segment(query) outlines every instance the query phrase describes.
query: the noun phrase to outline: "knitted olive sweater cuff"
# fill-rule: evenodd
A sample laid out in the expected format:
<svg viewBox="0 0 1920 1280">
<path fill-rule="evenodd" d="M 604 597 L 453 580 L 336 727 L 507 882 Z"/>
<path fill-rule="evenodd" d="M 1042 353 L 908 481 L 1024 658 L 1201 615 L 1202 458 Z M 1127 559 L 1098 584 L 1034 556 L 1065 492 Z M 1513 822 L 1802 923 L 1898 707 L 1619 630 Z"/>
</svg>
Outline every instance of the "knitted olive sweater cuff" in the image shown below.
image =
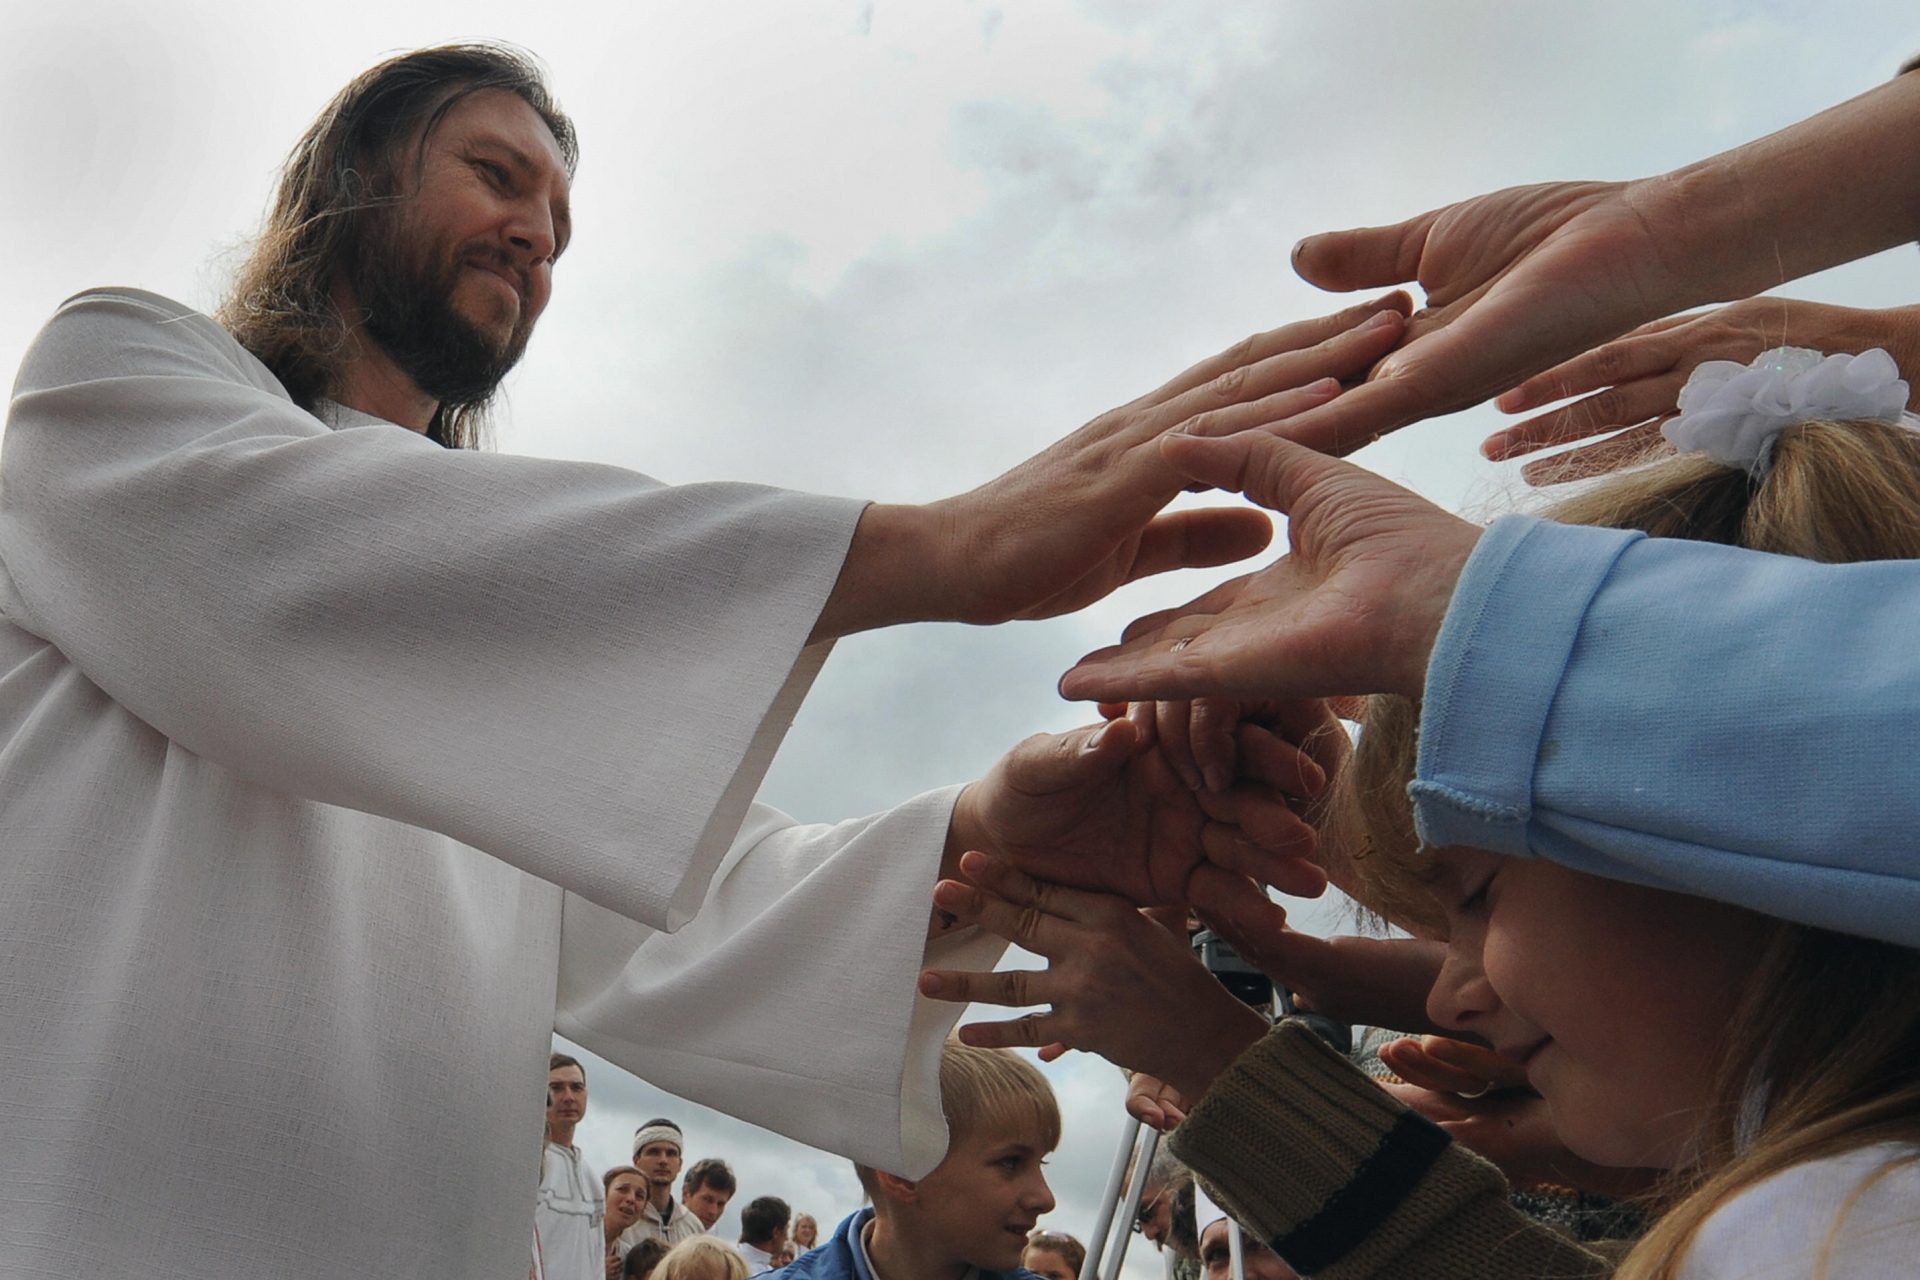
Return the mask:
<svg viewBox="0 0 1920 1280">
<path fill-rule="evenodd" d="M 1302 1273 L 1329 1280 L 1376 1276 L 1471 1277 L 1600 1277 L 1611 1271 L 1606 1261 L 1520 1214 L 1509 1205 L 1507 1184 L 1494 1167 L 1453 1143 L 1442 1130 L 1399 1103 L 1302 1024 L 1285 1021 L 1220 1076 L 1171 1137 L 1171 1149 L 1204 1181 L 1216 1201 Z"/>
</svg>

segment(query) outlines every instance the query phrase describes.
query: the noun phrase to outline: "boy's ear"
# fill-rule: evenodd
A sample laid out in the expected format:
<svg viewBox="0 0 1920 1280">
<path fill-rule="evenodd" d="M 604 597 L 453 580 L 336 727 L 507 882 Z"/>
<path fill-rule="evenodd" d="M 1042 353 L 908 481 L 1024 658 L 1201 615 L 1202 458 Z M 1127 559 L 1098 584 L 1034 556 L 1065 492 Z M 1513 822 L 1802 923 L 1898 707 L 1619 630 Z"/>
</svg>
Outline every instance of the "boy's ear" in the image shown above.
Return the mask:
<svg viewBox="0 0 1920 1280">
<path fill-rule="evenodd" d="M 875 1180 L 878 1187 L 890 1200 L 911 1204 L 917 1202 L 917 1182 L 887 1172 L 875 1171 Z"/>
</svg>

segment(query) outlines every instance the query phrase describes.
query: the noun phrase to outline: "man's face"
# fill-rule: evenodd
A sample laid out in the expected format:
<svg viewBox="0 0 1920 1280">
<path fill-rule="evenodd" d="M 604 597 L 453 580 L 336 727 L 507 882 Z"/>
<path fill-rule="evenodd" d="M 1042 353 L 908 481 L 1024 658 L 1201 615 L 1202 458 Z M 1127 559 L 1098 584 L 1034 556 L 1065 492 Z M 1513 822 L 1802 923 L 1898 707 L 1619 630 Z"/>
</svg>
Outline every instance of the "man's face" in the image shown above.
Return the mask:
<svg viewBox="0 0 1920 1280">
<path fill-rule="evenodd" d="M 632 1173 L 623 1173 L 615 1177 L 607 1187 L 606 1220 L 610 1234 L 617 1235 L 638 1221 L 648 1193 L 648 1180 Z"/>
<path fill-rule="evenodd" d="M 636 1152 L 634 1163 L 647 1177 L 655 1189 L 665 1186 L 669 1188 L 678 1177 L 683 1162 L 679 1145 L 667 1141 L 648 1142 Z"/>
<path fill-rule="evenodd" d="M 683 1202 L 688 1210 L 701 1222 L 706 1230 L 711 1231 L 724 1213 L 733 1193 L 722 1191 L 703 1183 L 698 1189 L 684 1192 Z"/>
<path fill-rule="evenodd" d="M 550 295 L 552 265 L 570 235 L 568 178 L 558 144 L 536 112 L 517 95 L 506 90 L 481 90 L 457 101 L 426 141 L 414 190 L 416 148 L 405 145 L 394 162 L 393 184 L 402 198 L 368 214 L 344 281 L 366 333 L 425 394 L 445 404 L 464 405 L 485 401 L 518 359 Z"/>
<path fill-rule="evenodd" d="M 1135 1230 L 1162 1249 L 1171 1240 L 1172 1212 L 1173 1208 L 1171 1189 L 1163 1185 L 1155 1186 L 1150 1184 L 1143 1189 L 1134 1224 Z"/>
<path fill-rule="evenodd" d="M 572 1065 L 563 1065 L 550 1070 L 546 1113 L 549 1124 L 577 1125 L 584 1116 L 587 1103 L 587 1089 L 582 1068 Z"/>
<path fill-rule="evenodd" d="M 1298 1280 L 1298 1273 L 1256 1238 L 1243 1232 L 1243 1269 L 1246 1280 Z M 1231 1269 L 1227 1219 L 1221 1218 L 1210 1224 L 1200 1236 L 1201 1256 L 1207 1280 L 1229 1280 Z"/>
</svg>

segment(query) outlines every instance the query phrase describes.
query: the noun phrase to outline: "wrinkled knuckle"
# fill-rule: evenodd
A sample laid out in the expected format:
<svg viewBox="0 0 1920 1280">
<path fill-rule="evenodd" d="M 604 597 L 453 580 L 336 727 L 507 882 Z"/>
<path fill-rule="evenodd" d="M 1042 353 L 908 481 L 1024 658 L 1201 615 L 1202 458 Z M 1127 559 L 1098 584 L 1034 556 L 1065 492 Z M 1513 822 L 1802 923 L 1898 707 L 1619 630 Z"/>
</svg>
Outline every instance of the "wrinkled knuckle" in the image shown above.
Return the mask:
<svg viewBox="0 0 1920 1280">
<path fill-rule="evenodd" d="M 1247 379 L 1247 371 L 1245 366 L 1241 365 L 1217 376 L 1210 385 L 1210 389 L 1215 396 L 1223 400 L 1233 398 L 1239 394 Z"/>
<path fill-rule="evenodd" d="M 1021 1043 L 1028 1045 L 1037 1045 L 1042 1043 L 1041 1036 L 1040 1015 L 1036 1013 L 1029 1013 L 1016 1020 L 1014 1025 Z"/>
<path fill-rule="evenodd" d="M 1197 413 L 1187 420 L 1183 429 L 1189 435 L 1205 437 L 1219 434 L 1218 427 L 1219 416 L 1216 411 L 1208 410 Z"/>
<path fill-rule="evenodd" d="M 1620 381 L 1625 375 L 1628 365 L 1627 353 L 1622 344 L 1615 343 L 1604 346 L 1593 353 L 1592 360 L 1594 371 L 1600 380 L 1611 383 Z"/>
<path fill-rule="evenodd" d="M 1013 970 L 1006 973 L 1004 993 L 1010 1005 L 1017 1006 L 1029 1005 L 1035 1002 L 1031 998 L 1031 972 L 1026 970 Z"/>
<path fill-rule="evenodd" d="M 1616 388 L 1610 388 L 1593 396 L 1589 402 L 1591 413 L 1596 420 L 1610 423 L 1623 421 L 1626 409 L 1624 395 Z"/>
<path fill-rule="evenodd" d="M 1021 910 L 1015 924 L 1014 933 L 1022 942 L 1030 942 L 1037 937 L 1043 915 L 1039 906 L 1036 904 L 1027 906 Z"/>
</svg>

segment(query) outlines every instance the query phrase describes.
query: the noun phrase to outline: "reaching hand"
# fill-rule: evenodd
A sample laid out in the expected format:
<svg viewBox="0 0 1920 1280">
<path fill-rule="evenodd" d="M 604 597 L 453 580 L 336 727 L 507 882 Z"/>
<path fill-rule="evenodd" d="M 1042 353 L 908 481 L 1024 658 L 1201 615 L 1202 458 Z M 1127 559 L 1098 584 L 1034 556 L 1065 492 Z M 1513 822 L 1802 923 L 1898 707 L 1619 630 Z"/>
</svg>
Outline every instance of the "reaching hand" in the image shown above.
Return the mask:
<svg viewBox="0 0 1920 1280">
<path fill-rule="evenodd" d="M 1134 1072 L 1129 1079 L 1124 1109 L 1143 1123 L 1163 1133 L 1169 1132 L 1184 1120 L 1189 1105 L 1179 1092 L 1163 1081 L 1144 1072 Z"/>
<path fill-rule="evenodd" d="M 1339 394 L 1341 381 L 1358 378 L 1401 337 L 1408 298 L 1397 292 L 1370 303 L 1255 336 L 1194 367 L 1156 391 L 1099 417 L 1015 469 L 968 493 L 923 507 L 873 505 L 864 512 L 838 580 L 814 630 L 816 640 L 903 621 L 950 620 L 979 623 L 1054 616 L 1079 609 L 1135 578 L 1184 567 L 1229 563 L 1260 551 L 1272 535 L 1265 517 L 1240 507 L 1220 507 L 1159 514 L 1188 482 L 1160 457 L 1158 439 L 1172 429 L 1211 437 L 1283 419 Z"/>
<path fill-rule="evenodd" d="M 1746 363 L 1764 351 L 1782 345 L 1810 347 L 1825 353 L 1858 353 L 1877 347 L 1887 350 L 1905 370 L 1920 356 L 1920 307 L 1862 310 L 1778 297 L 1758 297 L 1703 313 L 1672 317 L 1647 324 L 1630 334 L 1531 377 L 1499 398 L 1499 408 L 1514 414 L 1578 394 L 1583 399 L 1494 433 L 1482 446 L 1486 456 L 1501 461 L 1547 447 L 1619 431 L 1606 441 L 1529 464 L 1523 473 L 1531 484 L 1551 484 L 1602 473 L 1640 458 L 1659 445 L 1658 428 L 1677 411 L 1677 397 L 1695 367 L 1711 359 Z M 1911 382 L 1920 400 L 1920 377 Z"/>
<path fill-rule="evenodd" d="M 1242 492 L 1259 504 L 1287 514 L 1291 553 L 1267 568 L 1225 584 L 1181 608 L 1145 617 L 1129 627 L 1122 645 L 1089 655 L 1061 679 L 1063 696 L 1107 701 L 1220 697 L 1257 702 L 1388 692 L 1420 697 L 1428 658 L 1459 575 L 1482 531 L 1410 492 L 1365 470 L 1260 432 L 1221 439 L 1173 437 L 1162 446 L 1173 466 L 1203 483 Z"/>
<path fill-rule="evenodd" d="M 1376 365 L 1367 384 L 1269 429 L 1329 453 L 1347 453 L 1407 423 L 1474 405 L 1539 370 L 1685 304 L 1675 299 L 1648 211 L 1650 184 L 1559 182 L 1507 189 L 1445 207 L 1395 225 L 1323 234 L 1304 239 L 1295 251 L 1295 267 L 1307 281 L 1328 289 L 1347 290 L 1417 281 L 1426 290 L 1428 306 L 1415 316 L 1403 345 Z"/>
<path fill-rule="evenodd" d="M 1015 1007 L 1050 1005 L 1049 1013 L 1031 1013 L 1012 1021 L 966 1025 L 958 1033 L 965 1043 L 993 1047 L 1064 1045 L 1090 1051 L 1163 1081 L 1184 1098 L 1199 1098 L 1218 1074 L 1266 1032 L 1266 1019 L 1224 990 L 1185 943 L 1121 898 L 1035 881 L 1004 861 L 975 852 L 962 858 L 962 871 L 974 884 L 943 880 L 934 891 L 937 906 L 1050 961 L 1046 970 L 984 973 L 928 970 L 921 975 L 920 992 L 934 999 Z"/>
<path fill-rule="evenodd" d="M 1195 891 L 1194 876 L 1203 868 L 1225 868 L 1274 883 L 1304 897 L 1323 891 L 1326 877 L 1310 859 L 1315 836 L 1282 794 L 1265 779 L 1244 781 L 1220 797 L 1235 821 L 1213 821 L 1158 754 L 1147 749 L 1152 739 L 1132 720 L 1120 719 L 1061 735 L 1039 735 L 1018 745 L 960 798 L 954 815 L 949 847 L 986 850 L 1054 883 L 1114 893 L 1140 906 L 1186 905 Z"/>
</svg>

